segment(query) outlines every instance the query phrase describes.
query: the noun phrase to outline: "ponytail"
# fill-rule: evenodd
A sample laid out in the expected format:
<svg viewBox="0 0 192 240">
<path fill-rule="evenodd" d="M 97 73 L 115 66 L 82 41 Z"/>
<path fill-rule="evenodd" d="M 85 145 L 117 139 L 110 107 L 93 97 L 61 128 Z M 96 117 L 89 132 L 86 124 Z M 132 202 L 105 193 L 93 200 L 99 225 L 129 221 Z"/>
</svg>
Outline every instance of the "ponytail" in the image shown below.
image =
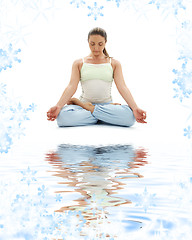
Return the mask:
<svg viewBox="0 0 192 240">
<path fill-rule="evenodd" d="M 105 47 L 103 51 L 103 52 L 107 58 L 110 58 L 108 53 Z"/>
</svg>

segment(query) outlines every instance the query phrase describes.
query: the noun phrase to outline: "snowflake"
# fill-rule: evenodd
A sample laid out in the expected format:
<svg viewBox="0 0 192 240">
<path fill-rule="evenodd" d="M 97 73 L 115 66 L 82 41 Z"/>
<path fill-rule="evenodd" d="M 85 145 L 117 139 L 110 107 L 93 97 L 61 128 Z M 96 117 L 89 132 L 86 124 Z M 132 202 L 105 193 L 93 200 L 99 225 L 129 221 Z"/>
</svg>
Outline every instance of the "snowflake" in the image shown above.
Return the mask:
<svg viewBox="0 0 192 240">
<path fill-rule="evenodd" d="M 184 129 L 184 136 L 185 136 L 189 137 L 187 138 L 190 139 L 192 135 L 192 131 L 191 126 L 188 126 L 188 127 Z"/>
<path fill-rule="evenodd" d="M 183 4 L 183 0 L 170 0 L 172 1 L 168 0 L 152 0 L 147 4 L 152 4 L 156 5 L 156 6 L 159 11 L 161 8 L 164 15 L 167 11 L 167 16 L 172 13 L 176 16 L 178 15 L 178 11 L 181 9 L 186 10 L 186 8 Z"/>
<path fill-rule="evenodd" d="M 23 25 L 23 20 L 22 22 L 20 21 L 19 23 L 18 19 L 16 19 L 14 24 L 13 24 L 10 26 L 6 26 L 8 30 L 3 34 L 9 39 L 10 39 L 11 42 L 15 44 L 17 44 L 21 42 L 21 41 L 26 45 L 27 45 L 26 40 L 25 41 L 26 36 L 30 34 L 31 33 L 25 32 L 28 31 L 29 27 L 25 25 Z"/>
<path fill-rule="evenodd" d="M 167 238 L 169 230 L 166 226 L 166 222 L 163 220 L 161 220 L 158 227 L 155 231 L 154 234 L 155 232 L 155 237 L 159 237 L 159 239 L 165 238 L 166 237 Z"/>
<path fill-rule="evenodd" d="M 85 4 L 85 1 L 81 0 L 73 0 L 69 3 L 71 4 L 75 4 L 77 8 L 78 8 L 84 4 Z"/>
<path fill-rule="evenodd" d="M 42 185 L 41 189 L 39 186 L 38 191 L 38 196 L 42 196 L 44 199 L 45 195 L 45 192 L 46 194 L 47 188 L 44 186 L 46 185 Z"/>
<path fill-rule="evenodd" d="M 36 106 L 33 102 L 30 106 L 29 104 L 29 107 L 25 110 L 34 112 L 37 106 L 37 104 Z"/>
<path fill-rule="evenodd" d="M 28 113 L 30 111 L 34 112 L 36 106 L 33 102 L 28 108 L 23 108 L 20 102 L 16 106 L 12 107 L 13 101 L 14 100 L 12 100 L 6 96 L 6 86 L 4 83 L 0 83 L 1 90 L 0 99 L 0 115 L 1 123 L 0 130 L 1 128 L 0 149 L 0 153 L 8 153 L 8 151 L 13 143 L 13 137 L 15 137 L 19 138 L 23 135 L 24 135 L 25 128 L 22 127 L 21 123 L 25 120 L 29 120 Z"/>
<path fill-rule="evenodd" d="M 21 61 L 21 60 L 17 58 L 17 54 L 22 51 L 20 50 L 22 49 L 14 50 L 13 51 L 12 44 L 9 44 L 8 50 L 7 51 L 2 49 L 0 49 L 0 73 L 2 70 L 6 70 L 8 68 L 12 68 L 12 65 L 14 61 L 16 61 L 20 63 Z"/>
<path fill-rule="evenodd" d="M 56 198 L 55 196 L 56 202 L 58 201 L 61 202 L 61 200 L 64 198 L 60 195 L 62 194 L 56 194 Z"/>
<path fill-rule="evenodd" d="M 90 9 L 90 14 L 89 12 L 88 16 L 93 16 L 95 21 L 96 19 L 97 21 L 97 17 L 100 16 L 104 16 L 101 12 L 101 10 L 105 7 L 102 6 L 98 7 L 97 4 L 97 2 L 94 2 L 94 6 L 93 7 L 89 6 L 88 7 L 89 11 Z"/>
<path fill-rule="evenodd" d="M 175 92 L 175 96 L 174 94 L 173 98 L 178 98 L 180 102 L 182 102 L 184 98 L 189 98 L 189 95 L 186 93 L 188 92 L 186 92 L 181 88 L 175 88 L 173 89 Z"/>
<path fill-rule="evenodd" d="M 179 70 L 175 69 L 172 70 L 172 71 L 177 77 L 177 78 L 173 80 L 173 84 L 178 84 L 176 85 L 180 88 L 178 89 L 174 89 L 176 92 L 176 96 L 175 94 L 174 98 L 178 97 L 182 103 L 183 98 L 189 98 L 189 97 L 192 92 L 192 84 L 191 80 L 192 76 L 192 68 L 191 66 L 192 60 L 186 57 L 179 57 L 178 60 L 181 61 L 181 67 Z"/>
<path fill-rule="evenodd" d="M 181 28 L 182 28 L 186 30 L 191 30 L 192 28 L 192 22 L 188 20 L 185 20 L 185 21 L 181 23 Z"/>
<path fill-rule="evenodd" d="M 86 221 L 82 215 L 80 211 L 68 211 L 62 216 L 60 216 L 60 217 L 57 222 L 58 222 L 58 229 L 60 233 L 60 234 L 63 238 L 64 239 L 80 239 L 80 233 L 82 229 L 82 228 L 86 222 Z"/>
<path fill-rule="evenodd" d="M 16 107 L 14 107 L 10 106 L 11 102 L 10 100 L 10 103 L 8 98 L 7 100 L 6 96 L 2 97 L 0 94 L 0 117 L 2 122 L 0 128 L 1 128 L 0 149 L 0 153 L 4 153 L 2 152 L 8 153 L 8 151 L 13 143 L 13 138 L 18 138 L 19 140 L 21 136 L 24 135 L 25 128 L 23 127 L 22 126 L 22 122 L 25 120 L 29 120 L 27 112 L 30 111 L 34 111 L 36 105 L 32 104 L 27 108 L 26 109 L 22 107 L 20 102 Z"/>
<path fill-rule="evenodd" d="M 12 138 L 7 134 L 9 133 L 4 132 L 2 133 L 1 131 L 0 136 L 0 153 L 8 153 L 8 151 L 11 147 L 12 143 Z M 1 130 L 2 132 L 2 129 Z"/>
<path fill-rule="evenodd" d="M 120 6 L 120 2 L 123 0 L 106 0 L 109 1 L 115 1 L 118 8 Z"/>
<path fill-rule="evenodd" d="M 27 109 L 24 109 L 21 105 L 21 104 L 20 102 L 16 108 L 12 108 L 11 106 L 10 110 L 12 111 L 13 115 L 10 120 L 14 120 L 20 123 L 25 120 L 29 120 L 29 119 L 27 115 Z"/>
<path fill-rule="evenodd" d="M 145 213 L 146 213 L 149 207 L 152 206 L 156 206 L 155 202 L 154 204 L 154 199 L 156 195 L 157 194 L 150 194 L 147 192 L 147 188 L 145 187 L 143 194 L 135 194 L 134 199 L 137 207 L 138 206 L 142 206 L 144 209 Z"/>
<path fill-rule="evenodd" d="M 3 96 L 6 94 L 6 84 L 2 83 L 0 83 L 0 95 Z"/>
<path fill-rule="evenodd" d="M 21 123 L 15 122 L 14 123 L 11 127 L 10 125 L 7 129 L 7 132 L 9 135 L 10 136 L 13 138 L 13 137 L 17 137 L 19 140 L 22 135 L 24 136 L 25 134 L 24 132 L 25 128 L 21 127 Z"/>
<path fill-rule="evenodd" d="M 27 182 L 28 186 L 29 186 L 32 181 L 37 181 L 37 180 L 34 176 L 37 172 L 38 171 L 33 171 L 29 168 L 31 167 L 28 167 L 27 170 L 23 171 L 20 172 L 23 174 L 23 179 L 22 177 L 21 181 Z"/>
<path fill-rule="evenodd" d="M 54 8 L 54 6 L 53 1 L 50 5 L 48 1 L 38 0 L 40 1 L 36 2 L 34 0 L 33 5 L 30 6 L 31 9 L 34 10 L 36 15 L 33 21 L 37 20 L 39 17 L 43 17 L 47 22 L 48 20 L 48 16 L 51 10 L 52 12 Z"/>
<path fill-rule="evenodd" d="M 169 220 L 159 219 L 154 220 L 151 224 L 152 225 L 152 229 L 150 230 L 150 234 L 154 236 L 152 237 L 155 237 L 155 239 L 160 239 L 158 240 L 165 239 L 170 239 L 169 236 L 171 235 L 169 235 L 172 229 L 175 230 L 175 228 L 173 227 L 175 227 L 173 222 Z"/>
</svg>

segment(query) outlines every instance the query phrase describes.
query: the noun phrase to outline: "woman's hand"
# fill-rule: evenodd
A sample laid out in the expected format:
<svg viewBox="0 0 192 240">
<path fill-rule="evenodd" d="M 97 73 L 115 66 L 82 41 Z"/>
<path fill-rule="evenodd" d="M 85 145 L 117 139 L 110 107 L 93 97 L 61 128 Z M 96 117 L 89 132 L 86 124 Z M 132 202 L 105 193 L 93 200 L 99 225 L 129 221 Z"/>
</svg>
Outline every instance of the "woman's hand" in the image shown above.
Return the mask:
<svg viewBox="0 0 192 240">
<path fill-rule="evenodd" d="M 49 111 L 47 113 L 47 120 L 52 121 L 54 121 L 57 117 L 61 110 L 61 107 L 60 107 L 56 105 L 56 106 L 53 107 L 49 109 Z"/>
<path fill-rule="evenodd" d="M 139 108 L 137 108 L 133 110 L 133 113 L 137 122 L 142 123 L 148 123 L 145 121 L 146 117 L 146 112 L 143 110 Z"/>
</svg>

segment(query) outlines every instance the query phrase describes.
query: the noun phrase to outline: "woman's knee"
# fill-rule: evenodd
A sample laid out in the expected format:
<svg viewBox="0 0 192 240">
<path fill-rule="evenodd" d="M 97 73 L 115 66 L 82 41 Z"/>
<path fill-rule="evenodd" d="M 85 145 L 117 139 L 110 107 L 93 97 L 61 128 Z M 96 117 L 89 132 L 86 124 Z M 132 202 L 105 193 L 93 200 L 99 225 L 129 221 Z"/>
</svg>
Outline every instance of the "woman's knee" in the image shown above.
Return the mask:
<svg viewBox="0 0 192 240">
<path fill-rule="evenodd" d="M 97 121 L 97 119 L 92 116 L 87 110 L 67 109 L 62 109 L 57 118 L 57 123 L 59 127 L 76 126 L 81 126 L 91 124 L 95 124 Z"/>
<path fill-rule="evenodd" d="M 136 120 L 134 119 L 136 118 L 129 118 L 128 120 L 127 118 L 126 125 L 124 126 L 129 127 L 130 127 L 134 125 Z"/>
<path fill-rule="evenodd" d="M 135 124 L 136 120 L 134 115 L 133 112 L 128 105 L 122 105 L 123 109 L 124 107 L 125 113 L 124 111 L 125 115 L 124 113 L 123 116 L 125 122 L 124 126 L 129 127 L 133 126 Z"/>
<path fill-rule="evenodd" d="M 57 123 L 59 127 L 69 126 L 73 125 L 73 121 L 74 117 L 73 116 L 75 111 L 74 106 L 70 105 L 67 105 L 63 107 L 60 112 L 59 115 L 58 114 L 56 121 L 57 119 Z"/>
<path fill-rule="evenodd" d="M 63 111 L 61 112 L 60 112 L 56 120 L 57 120 L 57 124 L 59 127 L 66 126 L 67 125 L 67 121 L 68 117 L 65 113 L 67 112 Z"/>
</svg>

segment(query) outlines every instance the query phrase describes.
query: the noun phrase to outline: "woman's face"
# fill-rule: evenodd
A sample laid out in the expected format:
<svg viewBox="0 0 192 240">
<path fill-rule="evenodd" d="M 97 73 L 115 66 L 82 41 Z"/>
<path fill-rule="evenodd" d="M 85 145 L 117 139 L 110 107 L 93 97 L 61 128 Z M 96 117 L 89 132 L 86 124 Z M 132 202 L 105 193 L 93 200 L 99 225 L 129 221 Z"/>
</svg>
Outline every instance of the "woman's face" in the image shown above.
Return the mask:
<svg viewBox="0 0 192 240">
<path fill-rule="evenodd" d="M 91 35 L 89 38 L 89 46 L 91 51 L 94 56 L 96 56 L 103 55 L 103 51 L 105 47 L 106 44 L 105 39 L 105 38 L 99 35 Z"/>
</svg>

